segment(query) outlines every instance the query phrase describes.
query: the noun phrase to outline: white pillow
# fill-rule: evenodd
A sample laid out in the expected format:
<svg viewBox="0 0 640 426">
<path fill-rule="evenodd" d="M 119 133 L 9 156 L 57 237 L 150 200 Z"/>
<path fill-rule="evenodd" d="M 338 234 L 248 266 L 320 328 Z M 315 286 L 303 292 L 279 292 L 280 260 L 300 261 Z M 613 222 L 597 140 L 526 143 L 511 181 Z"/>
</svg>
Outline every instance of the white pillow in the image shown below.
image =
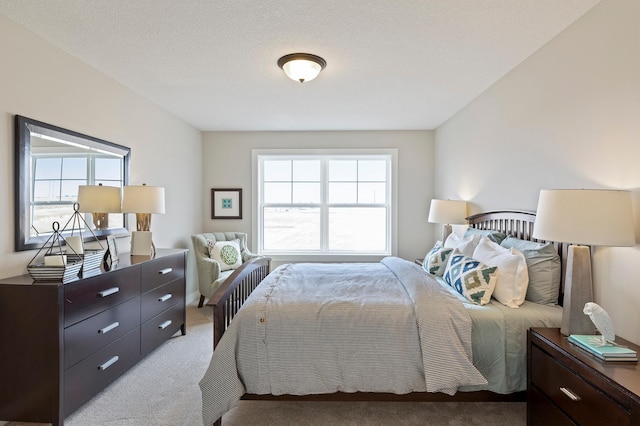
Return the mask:
<svg viewBox="0 0 640 426">
<path fill-rule="evenodd" d="M 451 233 L 447 238 L 444 243 L 444 247 L 449 248 L 458 249 L 460 253 L 467 257 L 473 257 L 474 250 L 479 242 L 481 235 L 474 235 L 467 237 L 461 237 L 454 233 Z"/>
<path fill-rule="evenodd" d="M 242 260 L 240 248 L 240 240 L 238 239 L 228 241 L 217 241 L 219 242 L 208 241 L 209 256 L 220 264 L 220 272 L 233 269 L 236 269 L 242 265 Z"/>
<path fill-rule="evenodd" d="M 473 258 L 478 260 L 488 265 L 497 267 L 497 280 L 495 288 L 493 292 L 493 297 L 506 306 L 513 308 L 519 307 L 524 301 L 526 296 L 529 279 L 526 260 L 523 254 L 514 248 L 508 249 L 501 246 L 491 241 L 487 238 L 483 237 L 474 251 Z"/>
</svg>

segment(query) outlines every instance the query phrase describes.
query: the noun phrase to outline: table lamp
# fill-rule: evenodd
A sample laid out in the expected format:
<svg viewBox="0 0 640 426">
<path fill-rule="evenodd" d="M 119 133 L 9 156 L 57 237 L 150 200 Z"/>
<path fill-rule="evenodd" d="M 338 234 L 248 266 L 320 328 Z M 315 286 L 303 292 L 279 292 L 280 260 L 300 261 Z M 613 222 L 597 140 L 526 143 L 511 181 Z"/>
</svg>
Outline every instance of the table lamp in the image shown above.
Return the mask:
<svg viewBox="0 0 640 426">
<path fill-rule="evenodd" d="M 137 186 L 124 186 L 123 193 L 122 211 L 125 213 L 136 213 L 136 227 L 137 231 L 132 232 L 131 241 L 131 255 L 140 255 L 151 256 L 155 254 L 155 247 L 152 240 L 152 234 L 150 230 L 152 214 L 165 214 L 165 192 L 163 187 L 148 186 L 145 184 Z"/>
<path fill-rule="evenodd" d="M 109 228 L 109 213 L 121 213 L 121 191 L 119 187 L 106 186 L 100 185 L 80 185 L 78 188 L 78 197 L 77 201 L 79 205 L 79 212 L 92 214 L 93 223 L 95 230 L 101 230 Z"/>
<path fill-rule="evenodd" d="M 593 301 L 591 255 L 589 246 L 635 246 L 635 239 L 631 192 L 619 190 L 566 189 L 568 190 L 541 190 L 539 198 L 533 234 L 533 238 L 548 241 L 569 243 L 567 254 L 563 302 L 563 313 L 561 333 L 565 335 L 578 334 L 594 334 L 594 327 L 588 316 L 584 315 L 583 310 L 585 303 Z"/>
<path fill-rule="evenodd" d="M 467 216 L 467 202 L 459 200 L 446 200 L 432 199 L 431 201 L 428 219 L 428 222 L 444 224 L 442 243 L 444 243 L 449 235 L 452 231 L 452 224 L 467 224 L 466 218 Z"/>
</svg>

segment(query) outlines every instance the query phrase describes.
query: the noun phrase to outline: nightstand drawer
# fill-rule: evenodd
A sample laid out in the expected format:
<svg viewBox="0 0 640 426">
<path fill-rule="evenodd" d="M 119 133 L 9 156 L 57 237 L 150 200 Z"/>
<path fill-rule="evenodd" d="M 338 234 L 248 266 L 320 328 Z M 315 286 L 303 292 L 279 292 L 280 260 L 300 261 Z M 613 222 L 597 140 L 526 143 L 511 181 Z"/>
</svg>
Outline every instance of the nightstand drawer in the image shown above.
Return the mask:
<svg viewBox="0 0 640 426">
<path fill-rule="evenodd" d="M 581 425 L 629 425 L 631 421 L 630 414 L 624 408 L 604 394 L 597 388 L 582 379 L 573 372 L 555 360 L 537 346 L 532 345 L 531 350 L 532 363 L 531 382 L 555 404 L 576 422 Z"/>
<path fill-rule="evenodd" d="M 64 334 L 64 348 L 65 368 L 69 368 L 86 357 L 121 337 L 140 325 L 140 298 L 136 297 L 65 329 Z"/>
<path fill-rule="evenodd" d="M 565 414 L 544 395 L 536 388 L 534 388 L 529 390 L 526 403 L 536 407 L 535 416 L 528 412 L 527 421 L 527 426 L 575 426 L 575 423 L 568 418 Z"/>
</svg>

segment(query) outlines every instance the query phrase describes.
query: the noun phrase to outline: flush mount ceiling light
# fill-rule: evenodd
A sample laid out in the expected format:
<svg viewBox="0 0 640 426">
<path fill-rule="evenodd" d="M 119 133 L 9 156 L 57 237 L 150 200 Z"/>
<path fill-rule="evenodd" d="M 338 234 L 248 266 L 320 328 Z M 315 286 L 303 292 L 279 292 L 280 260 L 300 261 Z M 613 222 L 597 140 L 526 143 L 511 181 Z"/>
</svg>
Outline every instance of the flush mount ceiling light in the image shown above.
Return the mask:
<svg viewBox="0 0 640 426">
<path fill-rule="evenodd" d="M 280 68 L 282 68 L 286 75 L 293 80 L 301 82 L 301 83 L 312 80 L 317 77 L 321 70 L 326 67 L 326 61 L 322 58 L 316 55 L 304 53 L 295 53 L 286 55 L 280 58 L 277 63 Z"/>
</svg>

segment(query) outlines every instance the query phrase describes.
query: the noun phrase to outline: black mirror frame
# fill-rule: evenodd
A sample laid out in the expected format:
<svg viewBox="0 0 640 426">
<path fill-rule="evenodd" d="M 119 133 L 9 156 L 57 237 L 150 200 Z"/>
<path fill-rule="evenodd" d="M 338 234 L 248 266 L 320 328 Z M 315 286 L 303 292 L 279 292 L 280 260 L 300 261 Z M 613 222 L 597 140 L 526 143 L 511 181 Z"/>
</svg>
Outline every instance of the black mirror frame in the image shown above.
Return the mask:
<svg viewBox="0 0 640 426">
<path fill-rule="evenodd" d="M 14 185 L 14 193 L 15 251 L 23 251 L 41 248 L 48 238 L 49 234 L 42 236 L 30 236 L 30 189 L 31 181 L 30 172 L 31 150 L 31 132 L 54 136 L 61 139 L 66 139 L 78 144 L 100 149 L 123 156 L 124 185 L 128 185 L 131 149 L 120 145 L 52 125 L 22 116 L 16 114 L 15 121 Z M 128 236 L 128 215 L 124 214 L 124 228 L 111 228 L 104 230 L 95 230 L 95 235 L 100 239 L 106 239 L 107 235 L 120 236 Z"/>
</svg>

